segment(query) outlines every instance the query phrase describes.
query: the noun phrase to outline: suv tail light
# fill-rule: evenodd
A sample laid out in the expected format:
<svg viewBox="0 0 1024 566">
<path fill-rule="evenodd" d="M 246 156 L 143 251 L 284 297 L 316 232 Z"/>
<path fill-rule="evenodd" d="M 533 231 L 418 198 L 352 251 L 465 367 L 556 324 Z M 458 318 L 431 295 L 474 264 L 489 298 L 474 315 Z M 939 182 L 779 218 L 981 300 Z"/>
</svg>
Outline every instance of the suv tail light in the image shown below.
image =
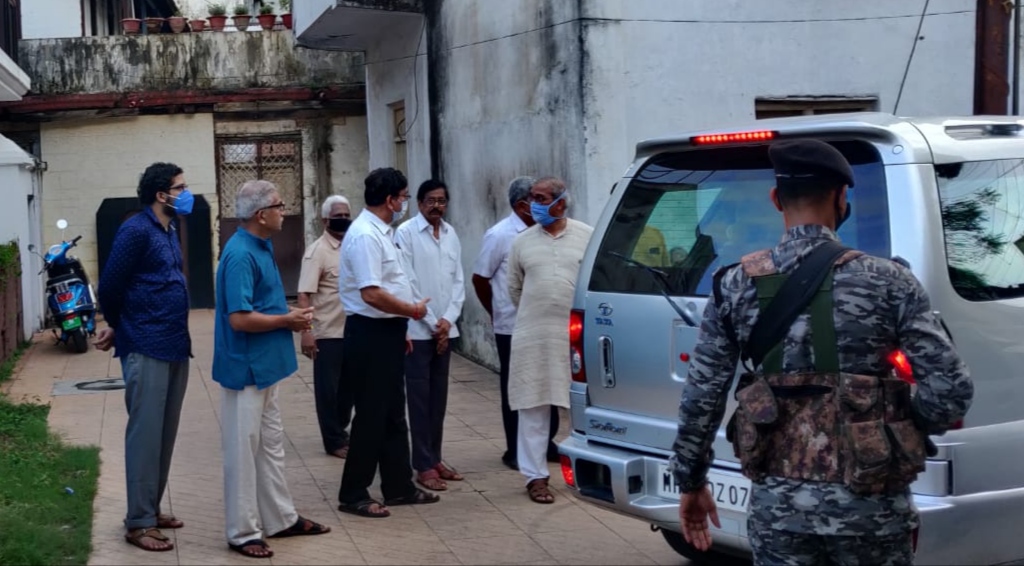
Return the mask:
<svg viewBox="0 0 1024 566">
<path fill-rule="evenodd" d="M 570 487 L 575 487 L 575 480 L 571 460 L 568 455 L 560 455 L 560 461 L 563 478 L 566 484 Z"/>
<path fill-rule="evenodd" d="M 892 364 L 895 374 L 904 381 L 912 385 L 916 385 L 916 381 L 913 376 L 913 371 L 910 363 L 904 352 L 900 350 L 896 350 L 889 355 L 887 359 Z M 957 420 L 951 427 L 952 430 L 957 430 L 962 428 L 963 424 L 963 420 Z"/>
<path fill-rule="evenodd" d="M 569 328 L 571 376 L 573 381 L 582 383 L 586 383 L 586 376 L 583 353 L 583 343 L 584 311 L 575 309 L 570 312 Z"/>
</svg>

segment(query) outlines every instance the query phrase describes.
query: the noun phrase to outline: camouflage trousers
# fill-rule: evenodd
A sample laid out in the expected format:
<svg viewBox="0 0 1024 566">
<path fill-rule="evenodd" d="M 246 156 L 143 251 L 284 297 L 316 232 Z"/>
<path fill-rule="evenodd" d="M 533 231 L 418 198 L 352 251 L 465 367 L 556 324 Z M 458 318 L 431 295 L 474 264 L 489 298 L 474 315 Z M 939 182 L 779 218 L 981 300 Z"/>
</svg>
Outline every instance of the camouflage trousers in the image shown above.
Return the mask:
<svg viewBox="0 0 1024 566">
<path fill-rule="evenodd" d="M 913 564 L 912 538 L 910 534 L 879 536 L 853 536 L 821 535 L 774 530 L 769 528 L 748 529 L 750 543 L 753 551 L 753 566 L 795 566 L 832 564 L 836 565 L 891 566 L 908 566 Z"/>
</svg>

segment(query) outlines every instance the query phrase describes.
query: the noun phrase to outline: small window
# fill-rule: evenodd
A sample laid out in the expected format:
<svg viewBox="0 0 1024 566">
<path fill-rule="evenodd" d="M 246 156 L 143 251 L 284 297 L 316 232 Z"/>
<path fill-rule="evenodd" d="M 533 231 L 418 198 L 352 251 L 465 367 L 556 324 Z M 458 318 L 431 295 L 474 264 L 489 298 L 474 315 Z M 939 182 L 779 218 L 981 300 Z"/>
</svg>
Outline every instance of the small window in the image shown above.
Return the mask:
<svg viewBox="0 0 1024 566">
<path fill-rule="evenodd" d="M 759 98 L 755 100 L 755 119 L 762 119 L 806 115 L 831 114 L 839 113 L 873 111 L 877 110 L 877 98 L 871 97 L 784 97 L 780 98 Z"/>
<path fill-rule="evenodd" d="M 1024 159 L 1012 159 L 939 165 L 935 166 L 938 183 L 948 269 L 952 285 L 960 296 L 971 301 L 987 301 L 1024 296 Z"/>
<path fill-rule="evenodd" d="M 719 267 L 734 263 L 747 253 L 776 246 L 784 232 L 782 216 L 772 205 L 768 193 L 775 183 L 774 174 L 767 152 L 767 144 L 666 153 L 652 158 L 637 174 L 626 189 L 601 244 L 590 281 L 590 291 L 653 294 L 661 291 L 649 272 L 622 260 L 622 256 L 665 272 L 674 295 L 707 296 L 711 289 L 711 277 Z M 884 168 L 874 147 L 864 142 L 851 141 L 833 143 L 853 165 L 856 186 L 847 192 L 853 213 L 838 233 L 845 245 L 887 258 L 890 252 L 888 214 Z"/>
</svg>

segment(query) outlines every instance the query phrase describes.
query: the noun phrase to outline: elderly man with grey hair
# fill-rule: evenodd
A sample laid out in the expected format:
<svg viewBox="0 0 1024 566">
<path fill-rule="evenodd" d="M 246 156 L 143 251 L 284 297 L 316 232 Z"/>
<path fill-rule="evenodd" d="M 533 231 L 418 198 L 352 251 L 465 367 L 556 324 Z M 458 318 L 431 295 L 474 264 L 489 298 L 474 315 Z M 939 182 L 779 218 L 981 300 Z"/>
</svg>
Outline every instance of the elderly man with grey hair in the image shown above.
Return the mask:
<svg viewBox="0 0 1024 566">
<path fill-rule="evenodd" d="M 298 286 L 298 307 L 303 308 L 313 307 L 313 328 L 303 330 L 301 338 L 301 352 L 313 361 L 315 404 L 323 446 L 327 454 L 340 458 L 347 458 L 349 436 L 346 430 L 351 420 L 353 401 L 350 387 L 346 386 L 343 377 L 343 341 L 346 315 L 340 299 L 338 283 L 340 250 L 342 241 L 352 221 L 350 203 L 343 195 L 330 195 L 322 205 L 323 234 L 307 248 L 303 257 Z"/>
<path fill-rule="evenodd" d="M 329 533 L 330 528 L 302 517 L 296 511 L 285 478 L 284 436 L 278 401 L 278 383 L 298 370 L 291 334 L 310 328 L 313 308 L 295 309 L 288 306 L 270 238 L 282 229 L 285 207 L 275 186 L 268 181 L 249 181 L 239 187 L 234 210 L 243 223 L 224 246 L 217 271 L 213 379 L 221 385 L 220 395 L 226 532 L 229 548 L 248 557 L 267 558 L 273 555 L 263 538 Z"/>
<path fill-rule="evenodd" d="M 475 263 L 472 281 L 476 295 L 491 318 L 499 360 L 502 417 L 506 446 L 502 461 L 508 468 L 517 469 L 517 446 L 518 414 L 510 409 L 508 399 L 509 361 L 513 330 L 517 310 L 509 295 L 507 273 L 508 259 L 513 240 L 522 232 L 535 223 L 530 213 L 529 192 L 536 179 L 528 176 L 519 176 L 508 185 L 508 197 L 511 213 L 485 232 L 480 251 Z M 557 460 L 557 449 L 551 441 L 557 432 L 559 421 L 557 408 L 551 407 L 548 458 Z"/>
<path fill-rule="evenodd" d="M 508 277 L 510 298 L 518 308 L 511 348 L 509 386 L 509 407 L 520 412 L 517 445 L 519 470 L 526 478 L 526 487 L 531 501 L 547 504 L 555 502 L 548 486 L 549 472 L 544 458 L 550 431 L 548 414 L 555 407 L 569 408 L 570 369 L 567 354 L 570 345 L 567 329 L 579 268 L 593 229 L 585 224 L 567 217 L 570 197 L 564 182 L 548 176 L 535 182 L 529 192 L 531 215 L 537 224 L 522 232 L 514 241 L 509 256 Z"/>
</svg>

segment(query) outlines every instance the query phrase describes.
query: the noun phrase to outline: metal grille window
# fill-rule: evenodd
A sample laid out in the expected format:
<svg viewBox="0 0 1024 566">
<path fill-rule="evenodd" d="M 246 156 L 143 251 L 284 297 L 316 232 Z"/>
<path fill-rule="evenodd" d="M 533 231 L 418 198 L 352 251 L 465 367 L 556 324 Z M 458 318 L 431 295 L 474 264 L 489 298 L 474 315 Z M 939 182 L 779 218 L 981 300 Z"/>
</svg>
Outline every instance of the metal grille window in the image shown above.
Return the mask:
<svg viewBox="0 0 1024 566">
<path fill-rule="evenodd" d="M 21 38 L 21 20 L 19 0 L 0 0 L 0 49 L 7 53 L 10 58 L 16 62 L 18 59 L 18 43 Z"/>
<path fill-rule="evenodd" d="M 219 138 L 217 142 L 218 174 L 218 193 L 222 196 L 220 203 L 222 218 L 235 218 L 234 196 L 240 186 L 247 181 L 257 179 L 264 179 L 274 183 L 278 188 L 281 197 L 286 206 L 285 215 L 302 215 L 302 197 L 301 140 L 297 137 L 263 138 L 246 138 Z"/>
</svg>

